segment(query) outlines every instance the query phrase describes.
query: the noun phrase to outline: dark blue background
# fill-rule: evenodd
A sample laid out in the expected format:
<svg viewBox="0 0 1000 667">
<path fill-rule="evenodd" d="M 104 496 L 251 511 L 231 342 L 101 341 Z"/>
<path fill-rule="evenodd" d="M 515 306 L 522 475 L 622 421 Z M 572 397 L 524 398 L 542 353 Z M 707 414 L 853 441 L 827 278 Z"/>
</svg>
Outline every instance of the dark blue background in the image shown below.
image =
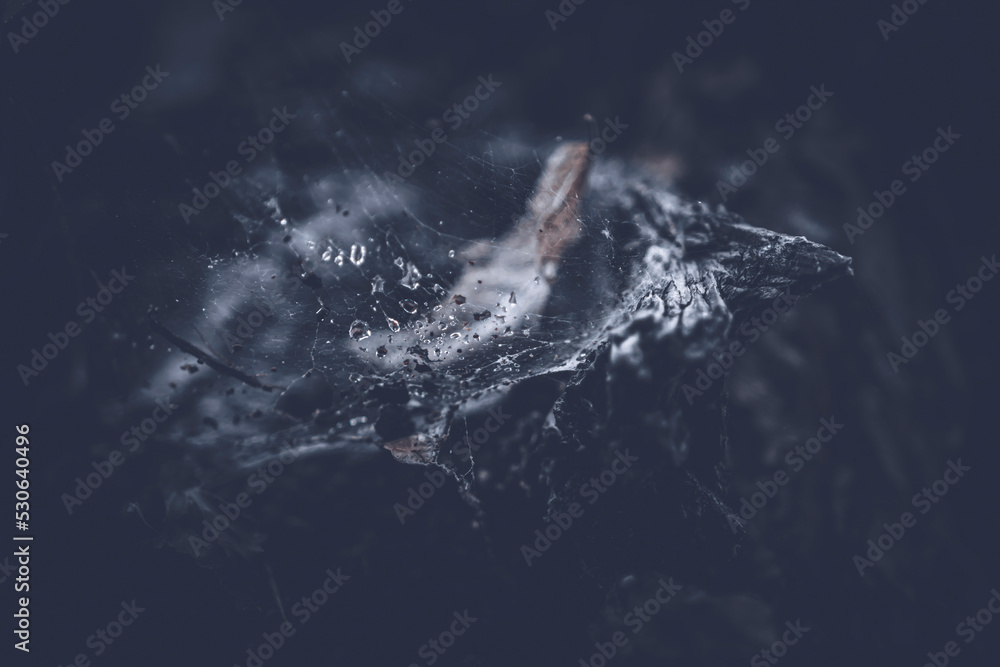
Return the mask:
<svg viewBox="0 0 1000 667">
<path fill-rule="evenodd" d="M 149 609 L 97 665 L 231 665 L 248 641 L 273 626 L 236 611 L 217 573 L 152 544 L 113 502 L 95 498 L 76 516 L 68 518 L 58 497 L 89 458 L 90 443 L 103 428 L 94 408 L 103 397 L 128 395 L 128 386 L 103 383 L 99 369 L 90 368 L 84 387 L 78 382 L 80 365 L 116 352 L 97 332 L 25 389 L 13 368 L 90 293 L 93 273 L 102 276 L 127 256 L 137 266 L 165 249 L 180 250 L 189 237 L 173 205 L 191 187 L 187 180 L 217 168 L 244 134 L 260 125 L 254 111 L 260 91 L 346 85 L 351 72 L 335 45 L 382 3 L 245 1 L 220 24 L 210 2 L 87 3 L 73 0 L 15 56 L 5 36 L 34 5 L 29 4 L 4 25 L 0 111 L 0 231 L 11 235 L 1 243 L 4 392 L 2 429 L 24 421 L 32 424 L 35 544 L 32 574 L 33 654 L 4 664 L 64 664 L 84 648 L 84 639 L 111 616 L 120 601 L 134 598 Z M 906 268 L 895 279 L 910 280 L 913 313 L 930 312 L 955 282 L 970 275 L 980 255 L 996 252 L 996 35 L 983 3 L 928 2 L 886 43 L 875 25 L 892 10 L 885 2 L 769 3 L 755 0 L 691 68 L 695 70 L 745 56 L 762 73 L 745 107 L 705 111 L 722 138 L 801 103 L 810 85 L 824 83 L 833 91 L 840 119 L 865 137 L 865 161 L 851 166 L 864 182 L 883 187 L 899 174 L 901 158 L 926 146 L 935 127 L 951 125 L 964 136 L 959 147 L 896 206 L 898 250 Z M 488 71 L 519 89 L 505 114 L 551 135 L 581 131 L 581 114 L 643 118 L 657 127 L 642 91 L 656 72 L 674 66 L 669 56 L 728 4 L 587 1 L 553 33 L 542 13 L 557 2 L 435 3 L 412 2 L 362 55 L 405 63 L 416 71 L 432 72 L 436 87 L 427 109 Z M 927 423 L 956 417 L 964 425 L 961 446 L 978 464 L 974 477 L 954 499 L 948 517 L 961 541 L 933 579 L 913 583 L 914 642 L 887 653 L 872 625 L 873 647 L 844 645 L 841 658 L 857 664 L 919 664 L 923 651 L 942 646 L 961 617 L 979 607 L 999 580 L 971 580 L 959 565 L 969 560 L 996 561 L 996 288 L 990 288 L 951 325 L 969 389 L 965 396 L 941 396 L 942 414 L 913 415 Z M 108 104 L 158 62 L 172 77 L 75 172 L 58 184 L 49 163 L 108 112 Z M 344 608 L 394 609 L 366 617 L 367 631 L 390 645 L 410 614 L 433 629 L 438 624 L 388 583 L 345 594 Z M 324 633 L 317 625 L 302 630 L 296 646 L 270 664 L 327 664 L 323 657 Z M 880 597 L 877 590 L 856 590 L 811 604 L 847 618 Z M 302 56 L 301 29 L 316 24 L 331 26 L 327 62 Z M 1000 642 L 1000 629 L 991 627 L 955 663 L 988 665 Z M 648 133 L 626 133 L 615 151 L 641 152 Z M 713 184 L 692 179 L 689 195 L 715 201 Z M 408 634 L 397 652 L 403 665 L 414 641 Z"/>
</svg>

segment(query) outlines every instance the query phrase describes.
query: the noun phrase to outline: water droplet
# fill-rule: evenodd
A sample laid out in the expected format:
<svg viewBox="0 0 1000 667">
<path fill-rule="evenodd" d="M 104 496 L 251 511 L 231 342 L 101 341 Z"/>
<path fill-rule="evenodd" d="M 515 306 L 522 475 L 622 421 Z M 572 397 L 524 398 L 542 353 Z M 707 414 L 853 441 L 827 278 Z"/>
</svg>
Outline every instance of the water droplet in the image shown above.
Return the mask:
<svg viewBox="0 0 1000 667">
<path fill-rule="evenodd" d="M 328 261 L 332 258 L 333 254 L 333 252 L 331 248 L 329 248 L 323 252 L 320 258 L 324 261 Z"/>
<path fill-rule="evenodd" d="M 394 264 L 400 268 L 401 270 L 404 266 L 404 261 L 402 257 L 398 257 L 394 260 Z"/>
<path fill-rule="evenodd" d="M 343 266 L 344 262 L 344 255 L 341 253 L 334 258 L 334 262 L 339 266 Z"/>
<path fill-rule="evenodd" d="M 512 291 L 509 298 L 508 303 L 511 304 L 515 304 L 517 303 L 514 290 Z"/>
<path fill-rule="evenodd" d="M 282 218 L 279 222 L 280 225 L 283 226 L 287 226 L 288 222 L 287 218 Z"/>
<path fill-rule="evenodd" d="M 359 266 L 364 263 L 367 252 L 366 247 L 362 245 L 353 244 L 351 247 L 350 256 L 350 260 L 354 265 Z"/>
<path fill-rule="evenodd" d="M 363 378 L 364 377 L 360 374 L 355 372 L 356 373 L 351 373 L 349 376 L 349 380 L 354 383 L 356 383 L 360 382 Z"/>
<path fill-rule="evenodd" d="M 384 293 L 384 279 L 380 275 L 376 275 L 372 281 L 372 294 L 379 293 Z"/>
<path fill-rule="evenodd" d="M 389 327 L 391 331 L 396 332 L 400 332 L 400 323 L 396 320 L 392 318 L 387 317 L 386 319 Z"/>
<path fill-rule="evenodd" d="M 455 251 L 452 249 L 448 251 L 448 257 L 450 258 L 454 258 L 455 256 Z"/>
<path fill-rule="evenodd" d="M 423 275 L 412 262 L 407 262 L 403 277 L 400 280 L 400 284 L 412 290 L 416 290 L 419 286 L 419 280 Z"/>
<path fill-rule="evenodd" d="M 360 320 L 356 320 L 351 324 L 349 332 L 352 339 L 360 341 L 370 336 L 371 332 L 369 326 L 366 322 Z"/>
<path fill-rule="evenodd" d="M 465 303 L 466 303 L 466 297 L 462 295 L 457 294 L 453 296 L 453 300 L 457 305 L 461 305 Z"/>
<path fill-rule="evenodd" d="M 415 301 L 408 299 L 404 299 L 399 302 L 401 307 L 407 312 L 411 314 L 415 314 L 418 309 L 418 305 Z"/>
<path fill-rule="evenodd" d="M 457 339 L 461 337 L 461 334 L 458 332 L 454 332 L 450 334 L 450 337 L 454 339 Z"/>
</svg>

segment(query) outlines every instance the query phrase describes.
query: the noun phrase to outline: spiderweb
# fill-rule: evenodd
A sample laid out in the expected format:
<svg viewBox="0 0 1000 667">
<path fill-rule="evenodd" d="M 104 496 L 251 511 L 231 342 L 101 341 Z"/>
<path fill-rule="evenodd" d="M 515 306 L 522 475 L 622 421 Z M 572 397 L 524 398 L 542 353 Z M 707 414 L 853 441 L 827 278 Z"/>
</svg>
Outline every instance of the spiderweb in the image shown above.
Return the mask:
<svg viewBox="0 0 1000 667">
<path fill-rule="evenodd" d="M 641 293 L 648 240 L 615 238 L 611 228 L 624 222 L 594 203 L 622 181 L 624 165 L 612 160 L 591 160 L 583 198 L 558 230 L 535 230 L 540 196 L 556 197 L 553 184 L 544 181 L 545 162 L 567 144 L 559 138 L 532 138 L 513 127 L 494 132 L 461 128 L 438 145 L 429 138 L 436 127 L 410 119 L 388 104 L 345 93 L 329 101 L 304 101 L 284 136 L 281 154 L 256 162 L 232 188 L 224 204 L 243 247 L 231 253 L 174 258 L 159 268 L 151 317 L 167 338 L 152 341 L 149 381 L 152 393 L 170 385 L 175 402 L 190 407 L 192 419 L 172 425 L 174 438 L 212 455 L 215 468 L 201 471 L 201 479 L 235 474 L 273 457 L 281 444 L 311 451 L 334 448 L 372 451 L 394 440 L 397 459 L 432 463 L 429 442 L 446 434 L 453 420 L 497 402 L 515 384 L 534 376 L 571 371 L 605 340 L 606 333 L 632 310 Z M 402 407 L 381 417 L 387 403 Z M 435 146 L 428 156 L 419 146 Z"/>
</svg>

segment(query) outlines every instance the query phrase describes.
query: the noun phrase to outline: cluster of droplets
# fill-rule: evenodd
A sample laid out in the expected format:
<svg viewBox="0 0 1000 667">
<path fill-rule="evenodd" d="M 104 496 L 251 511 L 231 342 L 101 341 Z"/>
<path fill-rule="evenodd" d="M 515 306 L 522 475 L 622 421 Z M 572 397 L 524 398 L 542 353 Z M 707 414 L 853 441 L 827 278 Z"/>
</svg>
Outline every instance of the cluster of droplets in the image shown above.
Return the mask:
<svg viewBox="0 0 1000 667">
<path fill-rule="evenodd" d="M 327 262 L 332 260 L 337 266 L 343 266 L 345 262 L 345 252 L 339 251 L 334 255 L 336 249 L 332 244 L 328 244 L 321 254 L 322 261 Z M 367 250 L 366 246 L 362 244 L 352 244 L 347 259 L 356 266 L 361 266 L 365 261 Z M 310 248 L 314 247 L 315 243 L 309 240 L 308 244 Z"/>
<path fill-rule="evenodd" d="M 419 318 L 408 324 L 382 311 L 389 332 L 396 334 L 406 328 L 411 328 L 415 344 L 427 347 L 422 358 L 415 360 L 417 367 L 427 360 L 427 354 L 439 359 L 454 353 L 463 354 L 462 347 L 452 348 L 455 342 L 464 341 L 473 347 L 490 339 L 507 338 L 515 335 L 513 328 L 507 325 L 508 308 L 517 305 L 516 295 L 513 291 L 497 300 L 496 308 L 458 316 L 442 312 L 448 304 L 440 303 L 432 305 L 424 303 L 430 309 L 425 318 Z M 433 278 L 432 274 L 423 274 L 414 263 L 397 256 L 392 263 L 402 272 L 397 284 L 416 292 L 424 278 Z M 359 342 L 372 336 L 371 325 L 366 321 L 357 318 L 349 327 L 349 338 Z M 366 250 L 364 245 L 353 244 L 347 258 L 358 267 L 365 261 Z M 419 303 L 409 297 L 397 301 L 400 308 L 408 315 L 417 315 L 421 309 Z M 371 295 L 386 294 L 386 279 L 376 274 L 371 280 Z M 474 326 L 469 332 L 471 321 L 482 322 L 487 319 L 494 320 L 498 325 L 487 335 L 480 326 L 478 332 Z M 401 345 L 390 336 L 386 344 L 380 344 L 374 351 L 376 358 L 383 359 L 389 354 L 386 345 Z M 468 302 L 465 296 L 454 294 L 449 305 L 462 306 Z M 443 298 L 448 292 L 436 282 L 431 289 Z M 510 369 L 513 360 L 504 355 L 498 360 L 499 364 Z M 340 252 L 335 261 L 341 266 L 345 259 L 344 253 Z M 453 259 L 456 255 L 454 250 L 448 250 L 448 256 Z M 332 256 L 333 248 L 329 247 L 327 258 Z M 526 321 L 527 315 L 513 317 Z M 440 345 L 444 341 L 448 341 L 448 345 Z M 414 361 L 402 361 L 408 365 Z"/>
<path fill-rule="evenodd" d="M 405 262 L 400 256 L 394 261 L 395 265 L 401 269 L 403 274 L 399 282 L 402 286 L 414 291 L 420 287 L 420 280 L 423 276 L 422 274 L 413 262 Z"/>
</svg>

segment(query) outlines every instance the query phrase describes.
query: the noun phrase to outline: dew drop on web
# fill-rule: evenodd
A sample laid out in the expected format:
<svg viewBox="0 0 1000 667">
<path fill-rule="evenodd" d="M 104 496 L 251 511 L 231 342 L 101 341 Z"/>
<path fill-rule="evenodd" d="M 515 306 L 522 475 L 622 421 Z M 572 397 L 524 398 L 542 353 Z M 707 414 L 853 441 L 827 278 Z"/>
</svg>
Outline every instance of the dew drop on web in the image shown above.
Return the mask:
<svg viewBox="0 0 1000 667">
<path fill-rule="evenodd" d="M 355 266 L 359 266 L 364 263 L 367 252 L 366 246 L 355 244 L 351 246 L 350 255 L 350 260 Z"/>
<path fill-rule="evenodd" d="M 369 326 L 366 322 L 359 320 L 356 320 L 351 324 L 349 332 L 351 338 L 359 341 L 369 337 L 371 333 Z"/>
</svg>

